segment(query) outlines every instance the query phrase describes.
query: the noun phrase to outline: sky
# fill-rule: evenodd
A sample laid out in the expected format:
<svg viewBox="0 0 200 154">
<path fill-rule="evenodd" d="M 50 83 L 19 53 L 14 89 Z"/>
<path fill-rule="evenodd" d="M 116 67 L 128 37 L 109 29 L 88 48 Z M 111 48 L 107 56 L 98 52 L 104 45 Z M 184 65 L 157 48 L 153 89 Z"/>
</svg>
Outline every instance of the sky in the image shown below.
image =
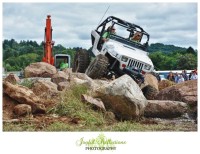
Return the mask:
<svg viewBox="0 0 200 154">
<path fill-rule="evenodd" d="M 105 19 L 109 16 L 115 16 L 119 18 L 143 27 L 144 30 L 150 34 L 150 39 L 149 43 L 162 43 L 168 45 L 173 45 L 187 48 L 190 46 L 197 50 L 197 3 L 168 3 L 164 2 L 158 3 L 96 3 L 35 3 L 22 3 L 3 3 L 3 40 L 12 38 L 18 41 L 23 40 L 34 40 L 41 44 L 44 38 L 44 32 L 46 17 L 49 13 L 51 15 L 53 31 L 53 40 L 56 44 L 60 44 L 66 47 L 82 47 L 88 49 L 91 47 L 91 31 L 97 27 L 101 19 Z M 106 11 L 109 6 L 107 13 Z"/>
</svg>

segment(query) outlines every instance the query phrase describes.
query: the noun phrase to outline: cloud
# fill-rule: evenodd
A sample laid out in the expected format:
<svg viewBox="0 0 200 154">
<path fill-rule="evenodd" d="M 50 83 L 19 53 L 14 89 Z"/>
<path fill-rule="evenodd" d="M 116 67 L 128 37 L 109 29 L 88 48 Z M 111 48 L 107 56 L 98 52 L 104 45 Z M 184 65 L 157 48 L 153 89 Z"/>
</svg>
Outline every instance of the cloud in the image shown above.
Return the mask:
<svg viewBox="0 0 200 154">
<path fill-rule="evenodd" d="M 91 31 L 97 27 L 108 6 L 110 7 L 103 20 L 108 16 L 115 16 L 125 20 L 139 25 L 150 34 L 150 43 L 161 42 L 159 43 L 170 44 L 186 47 L 192 46 L 193 48 L 197 48 L 197 3 L 3 3 L 3 39 L 9 39 L 13 38 L 17 40 L 35 40 L 39 43 L 43 40 L 44 36 L 45 21 L 47 14 L 51 15 L 53 31 L 53 39 L 57 44 L 61 44 L 67 47 L 76 47 L 81 46 L 88 49 L 91 45 L 90 35 L 91 37 Z"/>
</svg>

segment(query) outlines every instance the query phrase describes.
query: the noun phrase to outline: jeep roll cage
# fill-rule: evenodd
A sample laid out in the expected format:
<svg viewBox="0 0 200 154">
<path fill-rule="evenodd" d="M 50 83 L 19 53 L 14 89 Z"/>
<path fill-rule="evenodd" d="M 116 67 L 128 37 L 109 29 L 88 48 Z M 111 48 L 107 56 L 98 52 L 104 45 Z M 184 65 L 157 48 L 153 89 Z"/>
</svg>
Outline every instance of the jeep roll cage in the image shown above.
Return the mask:
<svg viewBox="0 0 200 154">
<path fill-rule="evenodd" d="M 128 31 L 130 32 L 129 37 L 129 38 L 134 35 L 134 32 L 139 32 L 143 35 L 141 36 L 145 35 L 147 38 L 147 42 L 142 45 L 138 45 L 140 44 L 134 45 L 144 50 L 147 50 L 149 38 L 150 38 L 150 35 L 146 32 L 139 26 L 135 24 L 127 22 L 128 21 L 125 21 L 113 16 L 110 16 L 102 22 L 96 29 L 96 32 L 98 32 L 100 36 L 100 39 L 98 47 L 99 46 L 100 46 L 103 34 L 104 34 L 107 23 L 112 23 L 111 28 L 116 24 L 123 27 L 127 28 L 127 32 Z M 100 31 L 97 30 L 100 28 L 102 27 L 102 30 Z M 135 44 L 134 42 L 133 44 Z"/>
</svg>

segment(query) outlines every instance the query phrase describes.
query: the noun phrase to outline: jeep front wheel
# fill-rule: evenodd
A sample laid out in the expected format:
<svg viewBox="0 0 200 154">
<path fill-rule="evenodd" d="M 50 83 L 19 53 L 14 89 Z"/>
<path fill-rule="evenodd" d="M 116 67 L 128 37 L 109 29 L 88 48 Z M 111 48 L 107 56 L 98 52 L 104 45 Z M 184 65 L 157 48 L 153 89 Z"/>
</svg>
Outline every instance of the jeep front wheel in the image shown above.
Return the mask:
<svg viewBox="0 0 200 154">
<path fill-rule="evenodd" d="M 91 62 L 86 71 L 86 74 L 93 79 L 102 78 L 105 74 L 107 71 L 107 69 L 109 62 L 108 58 L 106 56 L 99 54 L 101 55 L 99 55 Z"/>
<path fill-rule="evenodd" d="M 158 90 L 154 87 L 150 85 L 148 85 L 143 88 L 142 89 L 143 94 L 146 98 L 148 100 L 154 100 L 154 99 L 158 93 Z"/>
<path fill-rule="evenodd" d="M 75 72 L 85 73 L 85 71 L 87 68 L 90 62 L 90 60 L 89 53 L 85 50 L 79 50 L 81 51 L 77 51 L 74 58 L 73 66 L 72 71 Z"/>
</svg>

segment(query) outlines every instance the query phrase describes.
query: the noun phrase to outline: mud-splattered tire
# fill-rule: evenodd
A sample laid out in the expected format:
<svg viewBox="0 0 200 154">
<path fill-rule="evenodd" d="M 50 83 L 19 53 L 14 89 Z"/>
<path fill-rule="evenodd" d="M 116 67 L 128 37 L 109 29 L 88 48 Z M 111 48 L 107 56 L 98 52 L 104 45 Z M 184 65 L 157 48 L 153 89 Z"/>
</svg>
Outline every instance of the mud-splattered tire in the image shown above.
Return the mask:
<svg viewBox="0 0 200 154">
<path fill-rule="evenodd" d="M 86 70 L 89 65 L 90 61 L 90 57 L 88 52 L 85 50 L 79 50 L 81 51 L 77 51 L 74 58 L 73 66 L 72 71 L 75 72 L 85 73 Z"/>
<path fill-rule="evenodd" d="M 99 54 L 101 55 L 99 55 L 91 62 L 86 71 L 86 74 L 93 79 L 102 78 L 105 74 L 107 71 L 107 69 L 109 62 L 108 58 L 106 56 Z"/>
<path fill-rule="evenodd" d="M 142 90 L 142 91 L 147 100 L 153 100 L 158 93 L 158 90 L 154 87 L 150 85 L 145 86 Z"/>
</svg>

